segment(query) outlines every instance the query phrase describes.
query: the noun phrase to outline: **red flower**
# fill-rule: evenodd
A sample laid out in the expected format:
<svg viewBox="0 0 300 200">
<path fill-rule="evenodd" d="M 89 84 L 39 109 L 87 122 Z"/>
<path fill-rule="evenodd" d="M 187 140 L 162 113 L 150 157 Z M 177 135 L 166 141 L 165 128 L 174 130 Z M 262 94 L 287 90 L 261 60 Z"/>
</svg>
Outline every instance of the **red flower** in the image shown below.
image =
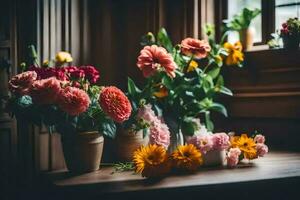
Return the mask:
<svg viewBox="0 0 300 200">
<path fill-rule="evenodd" d="M 56 103 L 58 94 L 59 94 L 61 89 L 60 85 L 60 81 L 55 78 L 56 77 L 52 77 L 50 78 L 44 79 L 35 81 L 32 85 L 30 92 L 30 94 L 34 102 L 38 104 L 51 104 Z"/>
<path fill-rule="evenodd" d="M 70 75 L 71 77 L 77 79 L 86 77 L 85 76 L 85 72 L 83 70 L 79 69 L 71 72 L 70 71 Z"/>
<path fill-rule="evenodd" d="M 129 118 L 131 113 L 132 109 L 131 105 L 128 99 L 123 92 L 119 89 L 113 86 L 109 86 L 102 89 L 99 100 L 99 102 L 103 111 L 115 121 L 121 123 Z"/>
<path fill-rule="evenodd" d="M 85 76 L 89 81 L 89 82 L 94 84 L 95 83 L 97 82 L 100 77 L 99 71 L 93 66 L 83 66 L 79 67 L 79 69 L 84 71 L 85 75 Z"/>
<path fill-rule="evenodd" d="M 9 85 L 9 90 L 13 93 L 17 95 L 26 95 L 29 93 L 29 89 L 34 81 L 37 79 L 37 73 L 33 71 L 27 71 L 29 72 L 24 72 L 13 77 L 11 79 L 9 82 L 8 87 Z"/>
<path fill-rule="evenodd" d="M 159 47 L 155 45 L 151 45 L 153 46 L 146 46 L 142 49 L 138 58 L 138 60 L 137 65 L 140 70 L 142 70 L 144 77 L 148 77 L 153 75 L 160 69 L 164 69 L 167 74 L 174 79 L 175 75 L 175 70 L 177 66 L 172 57 L 163 47 Z"/>
<path fill-rule="evenodd" d="M 80 114 L 84 112 L 88 109 L 90 103 L 90 99 L 87 93 L 84 91 L 80 89 L 73 87 L 68 86 L 63 90 L 61 92 L 58 99 L 58 104 L 61 109 L 67 113 L 72 116 L 75 116 Z"/>
<path fill-rule="evenodd" d="M 181 46 L 181 52 L 186 55 L 188 56 L 192 56 L 192 55 L 196 58 L 201 59 L 199 58 L 204 58 L 206 57 L 208 52 L 210 52 L 211 48 L 208 42 L 204 40 L 200 40 L 192 38 L 187 38 L 183 40 L 182 39 Z"/>
</svg>

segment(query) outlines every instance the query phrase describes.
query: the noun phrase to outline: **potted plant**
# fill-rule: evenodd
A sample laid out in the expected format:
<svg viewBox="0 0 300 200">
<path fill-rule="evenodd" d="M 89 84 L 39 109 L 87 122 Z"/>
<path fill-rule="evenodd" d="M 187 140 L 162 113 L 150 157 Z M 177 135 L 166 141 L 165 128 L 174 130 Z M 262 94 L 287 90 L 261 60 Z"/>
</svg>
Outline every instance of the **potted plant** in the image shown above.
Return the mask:
<svg viewBox="0 0 300 200">
<path fill-rule="evenodd" d="M 293 49 L 295 50 L 299 48 L 300 36 L 300 20 L 299 22 L 298 18 L 291 18 L 286 21 L 286 22 L 282 24 L 282 27 L 280 31 L 280 36 L 283 40 L 283 44 L 284 48 L 289 49 Z"/>
<path fill-rule="evenodd" d="M 66 52 L 61 52 L 56 55 L 55 66 L 50 66 L 53 61 L 45 61 L 41 68 L 36 61 L 28 67 L 23 64 L 23 72 L 13 77 L 9 82 L 9 88 L 12 94 L 9 103 L 9 107 L 18 120 L 22 120 L 35 125 L 48 127 L 50 134 L 54 130 L 61 134 L 65 161 L 70 172 L 87 172 L 99 169 L 104 142 L 103 135 L 111 137 L 115 137 L 116 126 L 115 122 L 121 123 L 129 118 L 131 111 L 131 105 L 124 93 L 116 87 L 101 87 L 97 85 L 99 74 L 98 70 L 92 66 L 67 66 L 66 63 L 71 62 L 72 58 L 70 54 Z"/>
<path fill-rule="evenodd" d="M 232 19 L 228 20 L 224 20 L 225 24 L 225 31 L 238 31 L 239 33 L 241 43 L 245 50 L 249 50 L 251 49 L 253 45 L 254 33 L 254 29 L 250 27 L 250 25 L 253 19 L 261 13 L 261 10 L 257 9 L 258 8 L 251 10 L 253 9 L 244 8 L 241 13 L 234 15 Z"/>
</svg>

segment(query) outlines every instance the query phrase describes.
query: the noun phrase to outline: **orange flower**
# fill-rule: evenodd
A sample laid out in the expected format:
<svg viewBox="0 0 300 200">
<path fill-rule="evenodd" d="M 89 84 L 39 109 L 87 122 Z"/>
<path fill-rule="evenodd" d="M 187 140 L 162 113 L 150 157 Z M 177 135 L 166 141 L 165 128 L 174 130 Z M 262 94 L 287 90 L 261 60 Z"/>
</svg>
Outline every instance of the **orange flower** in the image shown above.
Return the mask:
<svg viewBox="0 0 300 200">
<path fill-rule="evenodd" d="M 153 95 L 159 98 L 163 98 L 167 96 L 168 96 L 168 92 L 167 88 L 163 85 L 162 84 L 158 84 L 157 88 L 158 86 L 158 91 L 154 92 Z"/>
<path fill-rule="evenodd" d="M 198 149 L 192 144 L 185 144 L 187 145 L 182 145 L 178 146 L 177 150 L 172 154 L 172 158 L 174 162 L 175 167 L 179 169 L 190 171 L 194 171 L 197 170 L 200 165 L 202 165 L 203 162 L 202 155 Z"/>
<path fill-rule="evenodd" d="M 169 161 L 169 157 L 166 150 L 163 146 L 159 146 L 155 144 L 153 145 L 149 144 L 151 145 L 149 145 L 145 147 L 141 147 L 135 151 L 133 157 L 133 161 L 135 165 L 135 169 L 136 173 L 140 173 L 144 177 L 157 177 L 162 176 L 169 172 L 171 168 L 171 165 Z"/>
<path fill-rule="evenodd" d="M 236 148 L 236 147 L 240 149 L 243 153 L 245 158 L 248 159 L 253 159 L 257 158 L 256 144 L 254 140 L 253 139 L 248 137 L 247 134 L 243 134 L 240 136 L 233 136 L 231 139 L 231 144 L 232 148 Z"/>
</svg>

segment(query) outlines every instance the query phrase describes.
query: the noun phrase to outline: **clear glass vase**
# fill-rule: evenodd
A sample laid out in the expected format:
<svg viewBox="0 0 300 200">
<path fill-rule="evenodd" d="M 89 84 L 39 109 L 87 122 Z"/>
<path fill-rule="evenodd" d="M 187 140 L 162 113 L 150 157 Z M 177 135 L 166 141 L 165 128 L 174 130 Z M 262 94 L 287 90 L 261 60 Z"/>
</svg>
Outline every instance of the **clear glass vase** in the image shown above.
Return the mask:
<svg viewBox="0 0 300 200">
<path fill-rule="evenodd" d="M 178 145 L 183 145 L 184 143 L 184 138 L 179 125 L 177 121 L 173 118 L 168 116 L 167 115 L 164 119 L 169 128 L 170 132 L 170 144 L 168 150 L 170 152 L 174 152 L 172 151 L 176 150 Z"/>
</svg>

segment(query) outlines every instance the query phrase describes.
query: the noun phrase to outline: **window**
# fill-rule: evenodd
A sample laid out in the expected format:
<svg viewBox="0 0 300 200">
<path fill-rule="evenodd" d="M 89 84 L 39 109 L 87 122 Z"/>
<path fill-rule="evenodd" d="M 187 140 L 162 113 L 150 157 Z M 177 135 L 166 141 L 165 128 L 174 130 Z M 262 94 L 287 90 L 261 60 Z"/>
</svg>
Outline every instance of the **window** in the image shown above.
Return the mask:
<svg viewBox="0 0 300 200">
<path fill-rule="evenodd" d="M 246 7 L 252 9 L 257 8 L 261 9 L 262 13 L 254 19 L 250 26 L 255 29 L 255 33 L 254 40 L 255 44 L 266 44 L 270 38 L 270 34 L 276 32 L 274 31 L 280 29 L 282 23 L 286 21 L 287 19 L 296 17 L 300 18 L 300 0 L 225 0 L 227 3 L 227 11 L 224 11 L 223 17 L 227 15 L 228 19 L 232 18 L 236 14 L 242 11 L 242 9 Z M 231 32 L 228 36 L 229 42 L 234 42 L 239 40 L 239 34 L 235 32 Z"/>
<path fill-rule="evenodd" d="M 249 8 L 254 9 L 256 8 L 261 9 L 261 0 L 228 0 L 228 17 L 229 19 L 233 17 L 234 15 L 239 13 L 242 9 L 246 7 Z M 254 42 L 262 42 L 262 15 L 260 14 L 254 19 L 250 26 L 254 28 L 255 32 L 254 38 Z M 237 32 L 231 32 L 228 36 L 228 41 L 233 43 L 239 40 L 239 36 Z"/>
<path fill-rule="evenodd" d="M 281 28 L 281 24 L 285 22 L 287 19 L 297 17 L 299 18 L 300 14 L 300 0 L 276 0 L 275 9 L 276 16 L 275 19 L 275 25 L 276 29 L 280 29 Z"/>
</svg>

